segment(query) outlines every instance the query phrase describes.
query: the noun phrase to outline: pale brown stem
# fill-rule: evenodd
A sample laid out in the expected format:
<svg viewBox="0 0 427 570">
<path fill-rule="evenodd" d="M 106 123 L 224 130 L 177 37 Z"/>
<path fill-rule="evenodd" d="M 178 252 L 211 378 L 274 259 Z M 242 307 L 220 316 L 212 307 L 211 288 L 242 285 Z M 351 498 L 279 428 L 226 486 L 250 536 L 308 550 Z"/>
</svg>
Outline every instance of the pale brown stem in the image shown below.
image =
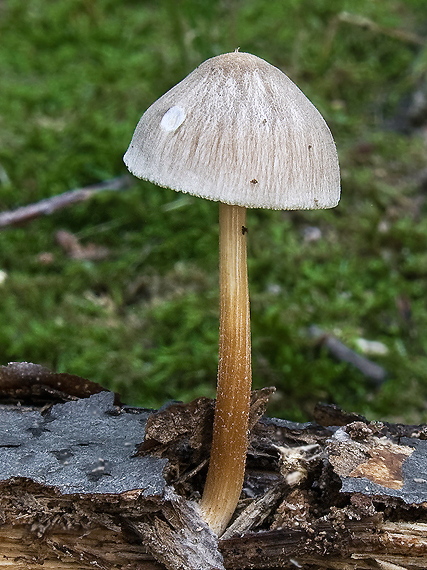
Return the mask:
<svg viewBox="0 0 427 570">
<path fill-rule="evenodd" d="M 220 203 L 220 313 L 218 378 L 213 437 L 208 474 L 202 499 L 200 505 L 203 517 L 215 533 L 220 536 L 225 529 L 236 507 L 242 489 L 245 467 L 248 442 L 248 425 L 251 385 L 251 350 L 246 238 L 246 208 Z"/>
</svg>

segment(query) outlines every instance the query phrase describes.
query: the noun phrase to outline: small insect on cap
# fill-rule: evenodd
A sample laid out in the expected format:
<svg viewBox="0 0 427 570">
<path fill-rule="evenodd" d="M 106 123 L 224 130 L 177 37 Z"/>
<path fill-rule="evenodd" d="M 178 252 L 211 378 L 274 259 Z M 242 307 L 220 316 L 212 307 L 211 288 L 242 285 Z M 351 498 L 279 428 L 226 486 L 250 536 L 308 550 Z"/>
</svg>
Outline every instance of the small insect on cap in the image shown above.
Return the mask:
<svg viewBox="0 0 427 570">
<path fill-rule="evenodd" d="M 234 52 L 210 58 L 150 106 L 139 121 L 123 162 L 135 176 L 169 188 L 209 199 L 242 206 L 275 209 L 308 209 L 329 208 L 337 205 L 340 194 L 340 182 L 337 152 L 330 130 L 319 112 L 292 81 L 281 71 L 260 58 L 246 53 Z"/>
</svg>

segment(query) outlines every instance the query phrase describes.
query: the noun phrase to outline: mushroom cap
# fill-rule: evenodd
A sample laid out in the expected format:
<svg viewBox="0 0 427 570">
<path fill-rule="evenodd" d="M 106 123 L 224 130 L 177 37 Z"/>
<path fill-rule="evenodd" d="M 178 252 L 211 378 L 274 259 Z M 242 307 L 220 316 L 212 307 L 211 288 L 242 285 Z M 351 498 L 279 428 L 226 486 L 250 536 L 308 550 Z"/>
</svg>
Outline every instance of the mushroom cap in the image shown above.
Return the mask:
<svg viewBox="0 0 427 570">
<path fill-rule="evenodd" d="M 330 130 L 320 113 L 301 91 L 282 71 L 256 56 L 247 53 L 233 52 L 214 57 L 204 62 L 190 74 L 151 105 L 140 119 L 129 147 L 124 156 L 124 162 L 132 174 L 161 186 L 229 204 L 272 209 L 317 209 L 337 206 L 340 194 L 340 179 L 337 152 Z"/>
</svg>

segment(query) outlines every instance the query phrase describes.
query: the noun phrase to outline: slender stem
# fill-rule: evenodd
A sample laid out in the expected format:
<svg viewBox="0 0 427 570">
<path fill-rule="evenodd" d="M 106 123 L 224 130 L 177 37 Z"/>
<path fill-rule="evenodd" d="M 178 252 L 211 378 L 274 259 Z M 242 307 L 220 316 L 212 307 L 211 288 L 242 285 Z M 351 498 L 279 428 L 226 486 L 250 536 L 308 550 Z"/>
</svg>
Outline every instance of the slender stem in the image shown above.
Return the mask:
<svg viewBox="0 0 427 570">
<path fill-rule="evenodd" d="M 245 467 L 248 442 L 248 425 L 251 385 L 251 363 L 250 322 L 247 268 L 246 233 L 246 208 L 220 203 L 220 314 L 218 380 L 212 446 L 208 474 L 200 507 L 205 520 L 216 534 L 221 535 L 228 523 L 236 507 L 242 489 Z"/>
</svg>

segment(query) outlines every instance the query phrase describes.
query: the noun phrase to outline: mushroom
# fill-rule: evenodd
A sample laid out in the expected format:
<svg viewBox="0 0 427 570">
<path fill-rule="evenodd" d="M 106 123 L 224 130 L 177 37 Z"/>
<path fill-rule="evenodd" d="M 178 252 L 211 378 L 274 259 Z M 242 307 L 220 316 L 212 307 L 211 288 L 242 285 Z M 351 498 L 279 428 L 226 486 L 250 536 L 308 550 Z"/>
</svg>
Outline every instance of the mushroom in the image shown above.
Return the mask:
<svg viewBox="0 0 427 570">
<path fill-rule="evenodd" d="M 292 81 L 280 70 L 254 55 L 237 51 L 214 57 L 206 61 L 150 106 L 139 121 L 124 159 L 125 164 L 134 175 L 162 186 L 219 202 L 220 313 L 218 378 L 213 437 L 209 467 L 200 507 L 204 519 L 218 536 L 223 532 L 235 510 L 243 486 L 248 440 L 248 423 L 251 386 L 250 320 L 246 252 L 246 208 L 284 209 L 288 210 L 330 208 L 338 204 L 340 193 L 340 180 L 337 153 L 330 130 L 319 112 Z"/>
</svg>

